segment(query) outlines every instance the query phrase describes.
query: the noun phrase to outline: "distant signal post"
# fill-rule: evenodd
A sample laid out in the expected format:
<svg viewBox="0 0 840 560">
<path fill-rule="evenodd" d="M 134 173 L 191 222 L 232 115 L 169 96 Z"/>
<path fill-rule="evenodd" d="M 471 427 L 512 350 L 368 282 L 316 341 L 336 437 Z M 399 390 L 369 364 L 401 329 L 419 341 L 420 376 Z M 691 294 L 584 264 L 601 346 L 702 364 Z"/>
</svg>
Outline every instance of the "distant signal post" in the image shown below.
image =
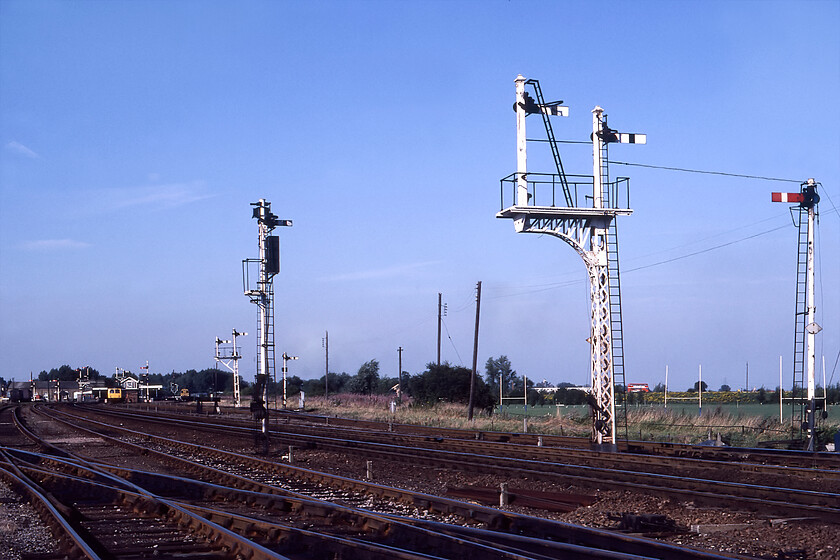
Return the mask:
<svg viewBox="0 0 840 560">
<path fill-rule="evenodd" d="M 235 329 L 232 329 L 232 340 L 223 340 L 217 337 L 215 340 L 215 361 L 223 365 L 233 373 L 233 399 L 234 407 L 240 407 L 241 403 L 238 361 L 242 358 L 238 351 L 237 340 L 237 336 L 247 336 L 246 332 L 239 332 Z M 232 344 L 232 348 L 222 347 L 223 344 Z"/>
<path fill-rule="evenodd" d="M 274 362 L 274 304 L 273 277 L 280 272 L 280 260 L 279 237 L 271 234 L 274 229 L 279 226 L 292 227 L 292 220 L 280 220 L 271 211 L 271 203 L 262 198 L 257 202 L 250 205 L 254 207 L 252 217 L 258 221 L 258 236 L 259 258 L 243 260 L 243 281 L 245 295 L 258 306 L 258 357 L 256 377 L 256 385 L 251 406 L 255 419 L 261 423 L 258 436 L 267 454 L 268 448 L 268 380 L 273 378 L 275 369 Z M 252 265 L 258 266 L 258 278 L 253 286 L 251 282 L 250 270 Z"/>
<path fill-rule="evenodd" d="M 802 183 L 800 193 L 789 193 L 773 192 L 771 198 L 773 202 L 793 203 L 798 204 L 800 236 L 797 278 L 797 298 L 794 346 L 794 355 L 793 398 L 795 404 L 798 390 L 802 385 L 803 364 L 807 369 L 807 397 L 802 426 L 807 435 L 807 451 L 815 451 L 816 426 L 816 385 L 815 376 L 816 360 L 815 337 L 822 329 L 816 322 L 814 250 L 814 228 L 818 203 L 820 199 L 817 189 L 817 182 L 812 178 Z M 802 220 L 807 213 L 807 221 Z M 803 236 L 803 224 L 806 228 Z"/>
</svg>

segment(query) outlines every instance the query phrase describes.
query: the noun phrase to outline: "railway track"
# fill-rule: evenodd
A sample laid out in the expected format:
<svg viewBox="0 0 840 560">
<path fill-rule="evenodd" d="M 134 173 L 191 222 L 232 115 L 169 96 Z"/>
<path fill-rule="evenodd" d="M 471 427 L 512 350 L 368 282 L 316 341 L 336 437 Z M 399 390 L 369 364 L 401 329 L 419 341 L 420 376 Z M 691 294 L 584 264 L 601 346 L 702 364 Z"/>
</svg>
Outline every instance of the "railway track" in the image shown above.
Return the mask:
<svg viewBox="0 0 840 560">
<path fill-rule="evenodd" d="M 424 426 L 396 423 L 333 417 L 288 410 L 272 411 L 272 422 L 289 423 L 316 428 L 344 429 L 363 434 L 374 433 L 452 439 L 478 440 L 488 442 L 508 443 L 529 446 L 561 447 L 565 449 L 579 449 L 591 452 L 588 438 L 547 434 L 516 432 L 479 431 L 466 429 Z M 840 453 L 810 452 L 795 450 L 704 446 L 669 442 L 631 440 L 618 442 L 619 452 L 637 455 L 649 455 L 714 460 L 731 464 L 741 462 L 756 465 L 773 465 L 813 469 L 840 470 Z M 175 410 L 178 416 L 210 416 L 196 414 L 195 407 L 180 403 L 166 403 L 165 406 L 142 404 L 133 405 L 135 409 L 150 412 L 159 408 Z M 226 417 L 240 417 L 242 422 L 248 423 L 251 415 L 245 408 L 227 410 Z"/>
<path fill-rule="evenodd" d="M 334 438 L 309 433 L 305 434 L 279 430 L 275 427 L 271 435 L 274 440 L 303 449 L 321 449 L 339 453 L 359 454 L 365 458 L 504 475 L 524 475 L 541 480 L 572 482 L 582 487 L 625 489 L 697 503 L 783 516 L 812 517 L 831 523 L 840 523 L 840 495 L 834 491 L 815 491 L 790 487 L 784 483 L 796 479 L 793 473 L 817 479 L 830 479 L 836 484 L 837 471 L 801 470 L 759 465 L 749 467 L 762 470 L 757 476 L 768 478 L 766 469 L 776 469 L 775 484 L 749 484 L 711 478 L 688 477 L 683 473 L 669 474 L 629 469 L 627 464 L 633 459 L 621 454 L 596 454 L 592 459 L 596 466 L 573 464 L 557 460 L 567 451 L 534 446 L 531 451 L 540 455 L 523 457 L 522 449 L 515 449 L 516 456 L 490 454 L 490 443 L 465 440 L 451 440 L 449 449 L 432 446 L 406 447 L 403 443 L 397 444 Z M 168 417 L 164 419 L 142 416 L 144 422 L 177 422 L 190 429 L 247 436 L 252 430 L 239 426 L 229 426 Z M 666 470 L 679 470 L 673 463 L 687 459 L 658 458 L 666 463 L 659 468 Z M 107 411 L 109 415 L 126 420 L 138 417 L 126 412 Z M 600 455 L 613 455 L 605 466 Z M 646 457 L 641 466 L 648 465 L 654 458 Z M 733 469 L 745 468 L 742 463 Z M 482 450 L 476 453 L 476 444 Z M 721 472 L 718 464 L 716 472 Z"/>
<path fill-rule="evenodd" d="M 455 428 L 433 427 L 341 418 L 335 418 L 292 411 L 280 411 L 275 415 L 284 421 L 323 426 L 341 427 L 366 432 L 380 432 L 455 439 L 478 439 L 482 441 L 536 446 L 541 443 L 547 447 L 577 448 L 590 451 L 590 441 L 583 437 L 514 432 L 479 431 Z M 723 461 L 727 463 L 740 462 L 781 466 L 840 470 L 840 455 L 833 453 L 817 453 L 794 450 L 720 447 L 650 441 L 631 440 L 618 442 L 619 451 L 636 455 L 651 455 Z"/>
<path fill-rule="evenodd" d="M 177 507 L 214 525 L 198 534 L 216 543 L 219 526 L 278 554 L 296 558 L 325 557 L 324 551 L 335 551 L 335 558 L 425 558 L 430 556 L 453 558 L 708 558 L 740 557 L 675 546 L 649 539 L 571 525 L 449 499 L 426 495 L 329 475 L 261 459 L 185 443 L 62 413 L 49 412 L 50 416 L 89 437 L 101 438 L 107 445 L 129 448 L 146 457 L 152 456 L 182 475 L 145 472 L 132 468 L 95 463 L 76 457 L 62 458 L 53 454 L 18 451 L 15 460 L 27 462 L 28 475 L 44 487 L 69 493 L 64 501 L 72 501 L 74 484 L 108 486 L 107 495 L 116 496 L 116 486 L 129 484 L 128 498 L 112 499 L 112 504 L 139 503 L 140 512 Z M 415 509 L 419 517 L 408 517 L 405 510 L 381 513 L 314 498 L 279 486 L 279 479 L 303 480 L 310 485 L 340 488 L 375 497 L 386 503 L 403 503 Z M 200 463 L 211 457 L 237 467 L 238 475 Z M 154 442 L 171 452 L 161 451 L 129 442 L 128 438 Z M 156 506 L 143 505 L 133 494 L 158 501 Z M 95 473 L 106 473 L 110 484 L 104 484 Z M 243 552 L 236 553 L 243 557 L 264 557 Z M 436 520 L 422 519 L 428 513 L 434 514 Z M 178 456 L 170 451 L 174 446 L 181 450 Z M 231 543 L 222 545 L 225 550 L 233 550 Z M 83 429 L 77 424 L 84 421 L 87 427 Z"/>
<path fill-rule="evenodd" d="M 619 468 L 692 477 L 710 477 L 720 480 L 743 480 L 748 477 L 764 483 L 775 478 L 799 488 L 807 489 L 817 484 L 840 490 L 840 454 L 824 453 L 809 453 L 807 461 L 801 452 L 775 452 L 768 454 L 763 450 L 713 450 L 705 452 L 706 458 L 686 456 L 623 452 L 619 453 L 597 452 L 580 446 L 582 439 L 545 435 L 474 431 L 339 419 L 315 416 L 316 423 L 307 422 L 308 415 L 284 412 L 272 418 L 271 425 L 276 432 L 291 432 L 298 435 L 325 436 L 341 439 L 468 452 L 477 452 L 551 462 L 575 463 L 608 468 Z M 226 417 L 202 416 L 201 423 L 225 426 L 229 425 L 250 429 L 254 423 L 235 413 Z M 196 416 L 147 410 L 142 415 L 180 420 Z M 791 456 L 789 464 L 783 458 Z M 564 446 L 571 441 L 574 445 L 570 447 Z M 710 449 L 699 445 L 698 450 Z M 363 429 L 359 425 L 372 428 Z"/>
<path fill-rule="evenodd" d="M 532 434 L 527 438 L 507 439 L 514 434 L 495 434 L 492 438 L 485 437 L 486 432 L 471 432 L 471 437 L 466 437 L 464 430 L 457 430 L 458 437 L 448 437 L 448 431 L 439 432 L 426 428 L 415 434 L 410 430 L 415 426 L 391 426 L 383 431 L 293 422 L 288 421 L 295 416 L 282 415 L 271 423 L 275 432 L 317 437 L 328 436 L 337 439 L 446 450 L 459 452 L 489 454 L 504 457 L 513 457 L 538 461 L 572 463 L 614 469 L 622 469 L 694 477 L 711 477 L 717 480 L 743 480 L 748 477 L 765 482 L 774 478 L 803 489 L 813 487 L 815 483 L 827 485 L 840 491 L 840 458 L 827 454 L 818 461 L 818 466 L 796 466 L 749 462 L 749 455 L 730 454 L 727 461 L 722 459 L 664 456 L 624 452 L 620 453 L 598 452 L 578 447 L 563 447 L 549 437 Z M 229 425 L 249 429 L 252 422 L 207 418 L 201 422 L 222 426 Z M 184 419 L 184 416 L 163 414 L 164 418 Z"/>
</svg>

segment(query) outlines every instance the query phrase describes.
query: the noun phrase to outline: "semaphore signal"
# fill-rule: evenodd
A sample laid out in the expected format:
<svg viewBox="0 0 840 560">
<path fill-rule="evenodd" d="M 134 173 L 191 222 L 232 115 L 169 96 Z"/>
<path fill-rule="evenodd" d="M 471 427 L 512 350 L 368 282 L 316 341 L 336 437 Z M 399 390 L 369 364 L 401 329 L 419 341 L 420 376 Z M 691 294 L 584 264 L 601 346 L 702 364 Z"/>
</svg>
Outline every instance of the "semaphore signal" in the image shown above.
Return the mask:
<svg viewBox="0 0 840 560">
<path fill-rule="evenodd" d="M 799 226 L 794 349 L 792 399 L 793 405 L 800 404 L 800 416 L 802 431 L 807 433 L 807 451 L 815 451 L 816 435 L 816 410 L 817 406 L 815 373 L 816 363 L 815 336 L 823 329 L 815 322 L 816 307 L 815 300 L 814 229 L 817 213 L 817 206 L 820 199 L 817 189 L 817 182 L 812 178 L 804 182 L 799 193 L 789 193 L 773 192 L 771 198 L 773 202 L 798 203 Z M 807 373 L 807 393 L 804 401 L 801 395 L 802 388 L 806 381 Z"/>
<path fill-rule="evenodd" d="M 797 193 L 792 193 L 772 192 L 772 202 L 795 203 L 801 203 L 804 198 L 801 192 Z"/>
<path fill-rule="evenodd" d="M 625 177 L 610 181 L 606 146 L 610 143 L 645 144 L 646 134 L 620 133 L 607 126 L 606 115 L 600 106 L 593 109 L 593 126 L 591 138 L 593 147 L 593 172 L 591 176 L 567 176 L 561 161 L 558 147 L 548 115 L 568 116 L 568 109 L 560 106 L 560 102 L 544 103 L 539 81 L 519 76 L 515 79 L 516 97 L 513 107 L 516 114 L 517 144 L 517 171 L 502 179 L 502 208 L 496 217 L 513 219 L 516 232 L 554 235 L 569 244 L 583 259 L 590 279 L 591 312 L 590 361 L 592 396 L 590 403 L 592 410 L 591 439 L 593 446 L 615 449 L 617 441 L 615 386 L 624 384 L 624 363 L 617 233 L 615 223 L 616 216 L 633 214 L 626 204 L 629 193 L 629 182 Z M 531 114 L 541 114 L 558 174 L 532 173 L 527 168 L 526 117 Z M 535 98 L 525 91 L 526 85 L 533 87 Z M 578 196 L 583 189 L 592 191 L 591 199 L 588 195 Z M 624 430 L 626 438 L 626 416 L 622 413 Z M 512 197 L 506 197 L 506 186 L 511 191 Z"/>
</svg>

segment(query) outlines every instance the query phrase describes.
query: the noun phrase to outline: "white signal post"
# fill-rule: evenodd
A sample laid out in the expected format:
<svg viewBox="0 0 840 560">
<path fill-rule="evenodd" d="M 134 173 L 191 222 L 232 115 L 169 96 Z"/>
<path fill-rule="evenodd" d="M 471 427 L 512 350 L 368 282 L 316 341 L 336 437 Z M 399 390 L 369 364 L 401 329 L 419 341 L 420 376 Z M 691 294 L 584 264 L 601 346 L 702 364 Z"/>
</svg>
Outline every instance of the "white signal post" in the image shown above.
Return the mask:
<svg viewBox="0 0 840 560">
<path fill-rule="evenodd" d="M 517 190 L 516 201 L 518 206 L 527 206 L 528 202 L 527 163 L 527 144 L 526 129 L 525 94 L 525 84 L 526 80 L 520 73 L 515 80 L 516 92 L 516 117 L 517 139 Z M 521 231 L 518 226 L 516 231 Z"/>
<path fill-rule="evenodd" d="M 779 420 L 780 424 L 783 424 L 783 403 L 784 399 L 783 394 L 784 394 L 783 383 L 783 358 L 780 354 L 779 363 L 779 375 L 780 379 L 779 388 L 779 400 L 780 418 Z"/>
<path fill-rule="evenodd" d="M 698 365 L 698 405 L 699 415 L 702 415 L 702 389 L 703 391 L 702 382 L 702 365 Z"/>
<path fill-rule="evenodd" d="M 616 423 L 615 416 L 614 382 L 612 364 L 612 350 L 606 241 L 608 222 L 604 220 L 590 228 L 589 251 L 586 258 L 590 281 L 591 311 L 591 378 L 594 397 L 598 406 L 594 413 L 595 422 L 601 422 L 597 425 L 593 424 L 593 441 L 597 444 L 615 444 Z M 603 210 L 603 189 L 602 180 L 603 158 L 603 110 L 599 105 L 592 110 L 593 118 L 593 205 L 596 210 Z"/>
<path fill-rule="evenodd" d="M 608 234 L 612 221 L 619 215 L 631 215 L 632 209 L 620 208 L 617 200 L 604 200 L 610 189 L 619 183 L 610 183 L 606 170 L 605 145 L 611 142 L 619 142 L 641 144 L 647 142 L 644 134 L 618 134 L 607 127 L 603 109 L 596 107 L 593 111 L 593 207 L 557 206 L 552 199 L 551 205 L 539 205 L 536 199 L 536 186 L 540 179 L 529 179 L 527 163 L 526 115 L 533 114 L 568 116 L 568 108 L 555 103 L 541 103 L 541 92 L 536 82 L 518 75 L 515 81 L 516 99 L 514 105 L 517 133 L 517 168 L 513 182 L 515 190 L 514 205 L 500 211 L 496 217 L 513 219 L 516 232 L 547 234 L 558 237 L 571 246 L 583 259 L 590 281 L 591 311 L 591 375 L 594 400 L 591 438 L 594 445 L 616 448 L 616 424 L 615 420 L 613 342 L 611 324 L 610 280 Z M 550 182 L 552 189 L 558 184 L 563 186 L 567 201 L 573 200 L 557 159 L 560 183 Z M 525 84 L 533 83 L 538 97 L 537 102 L 525 93 Z M 529 193 L 529 184 L 534 184 L 534 193 Z"/>
<path fill-rule="evenodd" d="M 232 333 L 232 340 L 223 340 L 217 337 L 215 340 L 215 361 L 223 365 L 233 373 L 233 401 L 234 407 L 241 407 L 241 402 L 238 362 L 242 357 L 238 352 L 238 347 L 236 343 L 238 336 L 247 336 L 248 333 L 240 332 L 233 328 Z M 222 348 L 221 344 L 232 344 L 231 349 Z"/>
<path fill-rule="evenodd" d="M 810 178 L 802 184 L 801 193 L 772 193 L 772 202 L 798 203 L 801 208 L 807 209 L 807 245 L 806 252 L 807 256 L 805 281 L 806 285 L 806 316 L 805 333 L 806 337 L 807 399 L 807 428 L 808 434 L 807 451 L 815 451 L 816 437 L 815 429 L 816 389 L 815 371 L 816 367 L 815 337 L 822 329 L 816 322 L 814 247 L 814 229 L 819 197 L 816 191 L 817 183 L 814 178 Z M 794 359 L 794 369 L 796 369 L 796 359 Z M 796 398 L 795 393 L 791 398 Z"/>
<path fill-rule="evenodd" d="M 149 368 L 149 362 L 147 359 L 144 366 L 140 366 L 141 373 L 145 369 L 145 373 L 138 374 L 138 388 L 139 397 L 143 402 L 147 402 L 150 399 L 149 394 L 149 385 L 148 376 L 150 371 Z M 144 375 L 146 376 L 145 386 L 140 378 Z"/>
<path fill-rule="evenodd" d="M 285 351 L 282 356 L 283 362 L 282 370 L 283 388 L 283 396 L 282 405 L 283 409 L 287 409 L 287 362 L 290 360 L 296 360 L 300 358 L 297 356 L 289 356 Z"/>
<path fill-rule="evenodd" d="M 816 209 L 816 203 L 809 205 L 808 212 L 807 251 L 807 286 L 808 298 L 806 331 L 807 335 L 807 374 L 808 424 L 808 451 L 815 451 L 815 415 L 816 395 L 815 390 L 816 386 L 815 375 L 816 364 L 815 343 L 815 335 L 820 332 L 821 328 L 815 321 L 816 306 L 815 301 L 815 287 L 814 248 L 814 228 Z M 807 184 L 815 189 L 815 179 L 809 179 Z"/>
<path fill-rule="evenodd" d="M 259 258 L 243 260 L 243 271 L 245 287 L 245 295 L 258 306 L 259 321 L 258 328 L 258 360 L 256 378 L 257 388 L 261 389 L 259 395 L 254 395 L 253 409 L 259 418 L 261 425 L 260 429 L 267 452 L 268 421 L 267 392 L 268 382 L 274 370 L 274 325 L 273 278 L 279 271 L 279 239 L 269 235 L 277 226 L 292 226 L 292 220 L 280 220 L 271 211 L 271 203 L 261 198 L 258 202 L 250 204 L 254 207 L 252 217 L 257 219 L 259 230 Z M 259 278 L 254 289 L 247 280 L 248 265 L 254 262 L 259 264 Z"/>
</svg>

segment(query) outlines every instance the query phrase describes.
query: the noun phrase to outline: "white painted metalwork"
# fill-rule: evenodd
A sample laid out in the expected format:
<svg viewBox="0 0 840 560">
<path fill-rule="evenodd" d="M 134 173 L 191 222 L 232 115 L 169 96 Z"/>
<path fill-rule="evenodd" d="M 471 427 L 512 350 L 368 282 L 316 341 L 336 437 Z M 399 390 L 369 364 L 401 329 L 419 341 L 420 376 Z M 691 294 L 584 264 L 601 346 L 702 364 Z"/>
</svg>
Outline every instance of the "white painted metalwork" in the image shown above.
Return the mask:
<svg viewBox="0 0 840 560">
<path fill-rule="evenodd" d="M 807 397 L 809 402 L 813 402 L 815 398 L 815 364 L 816 360 L 815 347 L 815 336 L 821 329 L 815 322 L 816 307 L 815 302 L 815 294 L 814 247 L 815 203 L 808 208 L 807 240 L 807 277 L 806 281 L 807 287 L 807 320 L 806 324 L 807 340 Z M 815 186 L 815 179 L 809 179 L 807 183 L 810 186 Z"/>
<path fill-rule="evenodd" d="M 616 134 L 618 143 L 644 144 L 646 144 L 646 134 L 621 133 Z"/>
<path fill-rule="evenodd" d="M 232 331 L 232 340 L 223 340 L 217 337 L 215 340 L 215 359 L 217 363 L 220 363 L 233 373 L 233 403 L 236 408 L 241 407 L 241 400 L 238 363 L 242 356 L 239 354 L 236 342 L 238 336 L 247 336 L 246 332 L 238 332 L 235 328 Z M 232 348 L 223 348 L 221 344 L 232 344 Z"/>
<path fill-rule="evenodd" d="M 569 117 L 569 108 L 564 106 L 554 105 L 548 105 L 540 108 L 542 112 L 548 115 L 553 116 L 560 116 Z"/>
<path fill-rule="evenodd" d="M 563 240 L 580 255 L 587 269 L 590 282 L 591 312 L 591 376 L 593 401 L 592 442 L 596 444 L 616 445 L 616 430 L 611 325 L 607 235 L 611 222 L 616 216 L 633 214 L 630 208 L 619 208 L 615 201 L 605 205 L 604 195 L 608 180 L 603 159 L 605 141 L 623 141 L 627 143 L 645 143 L 646 135 L 615 135 L 604 141 L 606 128 L 602 109 L 596 106 L 593 112 L 593 208 L 582 207 L 538 206 L 529 193 L 529 182 L 527 164 L 526 118 L 530 101 L 531 112 L 541 111 L 547 114 L 568 116 L 568 110 L 550 112 L 540 107 L 535 108 L 531 99 L 525 93 L 526 79 L 520 75 L 515 79 L 516 91 L 517 161 L 515 205 L 501 210 L 496 217 L 513 219 L 516 232 L 553 235 Z"/>
<path fill-rule="evenodd" d="M 282 372 L 283 389 L 282 408 L 285 409 L 287 408 L 287 374 L 288 370 L 287 363 L 290 360 L 296 360 L 300 358 L 297 356 L 291 356 L 284 352 L 282 356 L 283 361 Z"/>
<path fill-rule="evenodd" d="M 794 202 L 799 203 L 800 211 L 807 209 L 805 296 L 805 352 L 807 383 L 807 417 L 806 421 L 808 437 L 807 450 L 814 451 L 816 435 L 816 342 L 815 337 L 823 328 L 816 323 L 815 279 L 814 252 L 815 226 L 819 196 L 817 192 L 817 183 L 812 177 L 802 184 L 800 193 L 772 193 L 772 201 L 789 203 Z M 791 398 L 796 398 L 797 381 L 796 376 L 796 346 L 795 344 L 794 367 L 794 393 Z"/>
<path fill-rule="evenodd" d="M 815 427 L 816 389 L 815 372 L 816 368 L 815 337 L 822 329 L 815 321 L 816 306 L 815 301 L 814 237 L 814 231 L 816 211 L 816 201 L 809 204 L 808 210 L 807 239 L 807 320 L 806 324 L 807 342 L 807 370 L 808 428 L 808 451 L 815 451 Z M 812 178 L 806 182 L 807 187 L 811 188 L 815 193 L 816 181 Z"/>
<path fill-rule="evenodd" d="M 518 206 L 527 206 L 528 202 L 527 165 L 526 117 L 524 96 L 525 92 L 525 79 L 520 73 L 515 80 L 516 88 L 516 115 L 517 137 L 517 193 L 516 200 Z M 521 231 L 518 227 L 516 231 Z"/>
<path fill-rule="evenodd" d="M 257 404 L 257 408 L 261 407 L 261 434 L 267 438 L 268 430 L 267 404 L 268 400 L 268 382 L 274 369 L 273 288 L 273 278 L 277 271 L 268 270 L 267 239 L 276 226 L 292 226 L 292 220 L 279 220 L 271 211 L 271 203 L 262 198 L 258 202 L 254 203 L 253 217 L 258 220 L 259 236 L 259 258 L 256 262 L 259 266 L 259 278 L 255 287 L 251 287 L 245 279 L 245 293 L 258 307 L 259 323 L 258 358 L 256 378 L 258 387 L 263 388 L 259 397 L 262 402 Z M 254 260 L 243 261 L 243 270 L 247 277 L 247 265 Z"/>
<path fill-rule="evenodd" d="M 607 253 L 606 240 L 608 223 L 602 223 L 590 228 L 589 250 L 586 261 L 590 282 L 591 312 L 591 378 L 595 403 L 591 436 L 593 442 L 597 444 L 611 443 L 615 445 L 615 410 L 609 292 L 609 274 L 607 266 Z M 603 141 L 602 137 L 603 119 L 603 109 L 597 105 L 593 110 L 593 202 L 595 210 L 603 208 Z"/>
</svg>

